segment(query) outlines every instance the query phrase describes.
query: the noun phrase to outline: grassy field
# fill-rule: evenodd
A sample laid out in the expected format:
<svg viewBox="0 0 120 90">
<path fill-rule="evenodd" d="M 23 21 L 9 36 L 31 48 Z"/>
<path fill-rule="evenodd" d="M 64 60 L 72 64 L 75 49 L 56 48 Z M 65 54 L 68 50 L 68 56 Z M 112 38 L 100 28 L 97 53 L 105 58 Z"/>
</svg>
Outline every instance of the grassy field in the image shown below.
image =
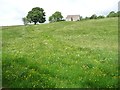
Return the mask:
<svg viewBox="0 0 120 90">
<path fill-rule="evenodd" d="M 98 88 L 96 87 L 103 88 L 113 88 L 118 87 L 118 31 L 118 27 L 117 18 L 105 18 L 107 19 L 90 20 L 75 22 L 61 22 L 46 24 L 37 25 L 19 26 L 14 26 L 2 27 L 2 61 L 3 87 L 18 88 Z"/>
<path fill-rule="evenodd" d="M 0 27 L 0 89 L 2 86 L 2 27 Z"/>
</svg>

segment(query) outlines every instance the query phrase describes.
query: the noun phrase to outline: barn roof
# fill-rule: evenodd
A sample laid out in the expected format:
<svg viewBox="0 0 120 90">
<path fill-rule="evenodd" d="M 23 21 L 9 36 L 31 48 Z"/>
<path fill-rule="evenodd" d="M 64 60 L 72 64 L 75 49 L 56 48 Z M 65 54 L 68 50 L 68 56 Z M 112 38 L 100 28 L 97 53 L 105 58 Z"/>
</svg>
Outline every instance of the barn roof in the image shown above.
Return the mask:
<svg viewBox="0 0 120 90">
<path fill-rule="evenodd" d="M 67 19 L 72 18 L 77 18 L 81 16 L 79 15 L 69 15 L 65 18 Z"/>
</svg>

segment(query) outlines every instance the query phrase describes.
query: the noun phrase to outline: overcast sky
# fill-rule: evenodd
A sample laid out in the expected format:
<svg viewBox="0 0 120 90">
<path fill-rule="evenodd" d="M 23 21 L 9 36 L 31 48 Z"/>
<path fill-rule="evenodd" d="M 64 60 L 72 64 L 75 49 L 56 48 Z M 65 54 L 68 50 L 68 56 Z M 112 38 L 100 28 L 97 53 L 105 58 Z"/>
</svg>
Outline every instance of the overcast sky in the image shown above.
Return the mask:
<svg viewBox="0 0 120 90">
<path fill-rule="evenodd" d="M 9 25 L 19 25 L 23 24 L 22 19 L 22 18 L 26 16 L 28 11 L 29 11 L 34 7 L 38 7 L 43 8 L 46 13 L 46 17 L 47 21 L 45 22 L 49 22 L 48 21 L 49 16 L 55 12 L 56 11 L 60 11 L 64 17 L 65 19 L 67 15 L 73 15 L 78 14 L 84 17 L 89 16 L 91 16 L 93 14 L 102 15 L 106 15 L 111 11 L 118 11 L 118 1 L 120 0 L 0 0 L 0 26 Z"/>
</svg>

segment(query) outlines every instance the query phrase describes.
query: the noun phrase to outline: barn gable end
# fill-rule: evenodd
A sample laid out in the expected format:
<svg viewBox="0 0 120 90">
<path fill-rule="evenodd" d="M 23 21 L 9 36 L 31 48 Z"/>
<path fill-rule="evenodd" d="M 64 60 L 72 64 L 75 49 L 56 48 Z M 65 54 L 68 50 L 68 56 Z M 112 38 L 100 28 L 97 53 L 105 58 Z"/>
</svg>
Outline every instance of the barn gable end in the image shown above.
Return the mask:
<svg viewBox="0 0 120 90">
<path fill-rule="evenodd" d="M 80 19 L 80 15 L 69 15 L 66 17 L 66 21 L 79 21 Z"/>
</svg>

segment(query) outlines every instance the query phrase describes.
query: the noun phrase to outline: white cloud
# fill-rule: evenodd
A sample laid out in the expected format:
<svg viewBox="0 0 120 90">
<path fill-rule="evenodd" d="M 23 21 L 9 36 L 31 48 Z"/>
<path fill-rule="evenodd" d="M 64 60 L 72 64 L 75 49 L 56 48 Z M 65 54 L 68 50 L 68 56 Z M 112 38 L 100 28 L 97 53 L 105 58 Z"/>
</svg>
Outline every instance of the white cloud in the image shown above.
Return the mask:
<svg viewBox="0 0 120 90">
<path fill-rule="evenodd" d="M 64 18 L 69 14 L 79 14 L 84 17 L 87 16 L 91 16 L 92 14 L 103 15 L 103 14 L 105 15 L 109 13 L 111 11 L 117 11 L 118 9 L 118 1 L 120 0 L 0 0 L 0 7 L 1 5 L 0 12 L 1 10 L 0 15 L 0 26 L 3 25 L 9 25 L 22 24 L 22 22 L 21 18 L 26 16 L 28 11 L 30 11 L 32 8 L 37 6 L 43 8 L 45 10 L 47 19 L 48 21 L 48 17 L 56 11 L 58 11 L 62 12 L 62 13 L 64 17 Z"/>
</svg>

